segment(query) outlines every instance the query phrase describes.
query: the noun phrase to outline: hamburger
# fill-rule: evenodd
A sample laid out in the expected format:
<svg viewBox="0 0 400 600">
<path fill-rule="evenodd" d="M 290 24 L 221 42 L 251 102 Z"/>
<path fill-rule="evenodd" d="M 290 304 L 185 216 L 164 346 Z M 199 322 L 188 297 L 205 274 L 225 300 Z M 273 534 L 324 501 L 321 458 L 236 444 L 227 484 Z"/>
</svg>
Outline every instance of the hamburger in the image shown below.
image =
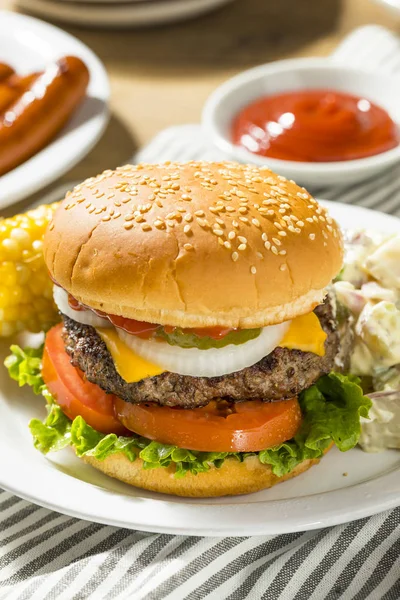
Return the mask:
<svg viewBox="0 0 400 600">
<path fill-rule="evenodd" d="M 219 496 L 255 492 L 302 473 L 318 462 L 334 443 L 343 451 L 353 448 L 360 434 L 360 416 L 367 416 L 369 404 L 355 378 L 341 373 L 346 363 L 345 349 L 348 345 L 330 284 L 342 267 L 343 247 L 339 226 L 305 189 L 265 168 L 229 163 L 190 162 L 127 166 L 105 172 L 75 187 L 58 207 L 43 240 L 44 259 L 54 284 L 54 296 L 61 322 L 47 332 L 43 350 L 16 351 L 7 361 L 13 377 L 31 385 L 47 398 L 48 416 L 44 423 L 36 419 L 30 425 L 36 447 L 44 453 L 70 445 L 84 461 L 112 477 L 141 488 L 182 496 Z"/>
</svg>

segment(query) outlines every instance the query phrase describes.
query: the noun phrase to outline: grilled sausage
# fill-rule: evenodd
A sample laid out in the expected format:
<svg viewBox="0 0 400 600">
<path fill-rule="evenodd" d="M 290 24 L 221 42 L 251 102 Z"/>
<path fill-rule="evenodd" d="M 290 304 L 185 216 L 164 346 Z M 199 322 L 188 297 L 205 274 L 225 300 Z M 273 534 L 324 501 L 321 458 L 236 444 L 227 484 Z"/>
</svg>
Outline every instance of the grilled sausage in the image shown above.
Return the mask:
<svg viewBox="0 0 400 600">
<path fill-rule="evenodd" d="M 15 72 L 13 68 L 12 67 L 5 63 L 0 63 L 0 81 L 2 81 L 8 78 L 14 74 Z"/>
<path fill-rule="evenodd" d="M 0 175 L 5 173 L 14 168 L 35 154 L 47 145 L 56 135 L 65 124 L 84 97 L 89 80 L 89 72 L 82 60 L 76 57 L 64 57 L 45 70 L 31 85 L 0 117 Z"/>
<path fill-rule="evenodd" d="M 8 78 L 0 82 L 0 116 L 25 92 L 31 87 L 34 82 L 40 75 L 40 73 L 33 73 L 23 77 L 14 74 Z"/>
</svg>

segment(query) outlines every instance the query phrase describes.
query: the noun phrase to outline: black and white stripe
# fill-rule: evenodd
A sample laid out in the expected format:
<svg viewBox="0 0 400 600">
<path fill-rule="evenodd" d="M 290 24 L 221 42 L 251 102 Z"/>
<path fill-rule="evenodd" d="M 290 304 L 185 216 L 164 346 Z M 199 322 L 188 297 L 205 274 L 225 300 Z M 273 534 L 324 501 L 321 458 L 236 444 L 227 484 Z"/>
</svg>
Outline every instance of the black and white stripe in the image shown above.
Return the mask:
<svg viewBox="0 0 400 600">
<path fill-rule="evenodd" d="M 85 522 L 42 509 L 2 491 L 0 498 L 2 509 L 0 556 L 0 600 L 129 600 L 172 600 L 184 598 L 188 600 L 241 600 L 245 598 L 262 598 L 266 600 L 335 600 L 339 598 L 355 600 L 398 600 L 400 591 L 400 509 L 330 529 L 268 537 L 206 538 L 148 534 Z"/>
</svg>

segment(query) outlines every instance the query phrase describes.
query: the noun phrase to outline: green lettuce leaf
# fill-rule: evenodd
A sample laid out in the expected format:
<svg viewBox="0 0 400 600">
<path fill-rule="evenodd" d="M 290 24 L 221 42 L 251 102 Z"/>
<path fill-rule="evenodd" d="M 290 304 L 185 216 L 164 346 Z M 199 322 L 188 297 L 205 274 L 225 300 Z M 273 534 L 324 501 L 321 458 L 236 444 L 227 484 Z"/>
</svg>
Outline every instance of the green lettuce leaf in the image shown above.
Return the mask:
<svg viewBox="0 0 400 600">
<path fill-rule="evenodd" d="M 11 353 L 5 360 L 4 364 L 8 371 L 11 378 L 17 381 L 20 387 L 27 385 L 31 386 L 35 394 L 41 394 L 41 388 L 44 384 L 41 374 L 41 364 L 43 352 L 43 345 L 39 348 L 27 348 L 23 350 L 17 344 L 10 347 Z"/>
<path fill-rule="evenodd" d="M 360 417 L 367 417 L 371 402 L 363 393 L 357 378 L 333 372 L 320 378 L 316 383 L 298 396 L 303 415 L 303 421 L 299 431 L 293 439 L 272 448 L 253 453 L 199 452 L 164 444 L 134 435 L 128 437 L 100 433 L 87 424 L 80 415 L 71 421 L 54 401 L 41 376 L 41 364 L 42 348 L 23 350 L 17 346 L 11 346 L 11 355 L 4 361 L 10 375 L 21 386 L 30 385 L 36 394 L 40 393 L 46 398 L 48 415 L 44 422 L 34 418 L 29 425 L 36 448 L 45 454 L 71 445 L 78 456 L 91 456 L 101 461 L 116 453 L 122 453 L 132 462 L 139 456 L 142 460 L 144 469 L 164 468 L 174 464 L 176 477 L 182 477 L 188 472 L 196 474 L 208 471 L 212 467 L 220 468 L 227 458 L 242 461 L 248 456 L 257 456 L 261 463 L 270 465 L 274 474 L 280 477 L 290 472 L 305 459 L 319 459 L 333 441 L 341 451 L 347 451 L 357 444 L 360 434 Z"/>
</svg>

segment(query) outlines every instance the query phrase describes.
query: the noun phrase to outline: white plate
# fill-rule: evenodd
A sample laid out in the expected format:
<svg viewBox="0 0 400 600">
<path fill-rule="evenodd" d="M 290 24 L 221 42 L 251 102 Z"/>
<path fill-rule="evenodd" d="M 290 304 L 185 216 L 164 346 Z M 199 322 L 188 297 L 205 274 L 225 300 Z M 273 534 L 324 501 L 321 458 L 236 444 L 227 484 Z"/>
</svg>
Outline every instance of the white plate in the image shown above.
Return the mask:
<svg viewBox="0 0 400 600">
<path fill-rule="evenodd" d="M 0 375 L 0 454 L 3 458 L 0 463 L 0 486 L 30 501 L 65 514 L 97 522 L 140 530 L 177 534 L 211 536 L 235 536 L 276 534 L 313 529 L 337 524 L 367 516 L 400 505 L 400 452 L 390 451 L 380 454 L 367 454 L 358 449 L 342 454 L 334 448 L 319 464 L 303 475 L 265 491 L 250 495 L 216 499 L 183 499 L 139 490 L 107 477 L 76 458 L 70 449 L 44 457 L 33 448 L 27 424 L 32 417 L 44 418 L 44 400 L 40 397 L 34 397 L 30 390 L 19 390 L 2 369 Z M 400 220 L 380 213 L 357 207 L 325 202 L 333 216 L 337 218 L 343 228 L 369 228 L 389 232 L 399 232 Z M 4 342 L 1 346 L 2 358 L 7 352 Z"/>
<path fill-rule="evenodd" d="M 90 71 L 90 81 L 86 98 L 68 123 L 53 142 L 33 157 L 8 173 L 0 177 L 0 209 L 5 207 L 37 191 L 59 177 L 82 159 L 91 149 L 101 136 L 108 121 L 107 103 L 109 98 L 109 86 L 107 74 L 101 62 L 92 51 L 78 40 L 60 29 L 36 19 L 19 14 L 0 10 L 0 60 L 9 63 L 21 74 L 43 69 L 49 63 L 64 55 L 76 55 L 83 59 Z"/>
<path fill-rule="evenodd" d="M 228 3 L 233 0 L 157 0 L 138 2 L 128 2 L 124 1 L 114 2 L 112 6 L 101 1 L 97 4 L 81 2 L 58 2 L 54 0 L 18 0 L 18 6 L 28 11 L 43 17 L 91 27 L 113 27 L 118 28 L 151 26 L 170 23 L 192 18 Z"/>
</svg>

